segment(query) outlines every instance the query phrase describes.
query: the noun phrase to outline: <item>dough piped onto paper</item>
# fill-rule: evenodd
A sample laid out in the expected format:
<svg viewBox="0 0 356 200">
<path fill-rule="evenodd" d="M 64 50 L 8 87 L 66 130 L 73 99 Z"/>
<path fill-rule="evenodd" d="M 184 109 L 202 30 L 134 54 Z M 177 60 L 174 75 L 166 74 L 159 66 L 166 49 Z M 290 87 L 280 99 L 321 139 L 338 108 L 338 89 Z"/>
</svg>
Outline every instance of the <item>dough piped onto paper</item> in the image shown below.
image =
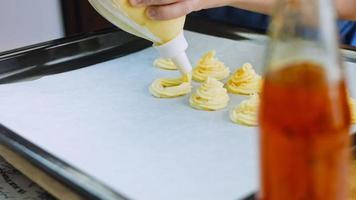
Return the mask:
<svg viewBox="0 0 356 200">
<path fill-rule="evenodd" d="M 180 78 L 161 78 L 154 81 L 149 88 L 150 93 L 154 96 L 158 98 L 172 98 L 176 97 L 183 96 L 191 92 L 191 87 L 192 89 L 191 82 L 191 75 L 187 74 L 186 75 Z"/>
<path fill-rule="evenodd" d="M 262 85 L 262 80 L 261 76 L 257 74 L 252 65 L 248 63 L 245 63 L 242 67 L 236 70 L 236 71 L 230 78 L 226 84 L 226 87 L 230 93 L 236 94 L 249 95 L 257 93 L 259 93 L 261 89 Z"/>
<path fill-rule="evenodd" d="M 155 58 L 153 65 L 158 68 L 166 70 L 176 70 L 178 69 L 176 65 L 175 65 L 171 59 L 167 58 L 157 58 L 156 60 Z"/>
<path fill-rule="evenodd" d="M 225 66 L 225 64 L 216 58 L 216 52 L 214 51 L 210 51 L 205 54 L 199 61 L 197 65 L 193 70 L 193 80 L 200 82 L 202 82 L 206 81 L 209 76 L 218 80 L 222 80 L 228 77 L 230 73 L 230 72 L 229 68 Z"/>
<path fill-rule="evenodd" d="M 190 104 L 192 107 L 200 110 L 213 111 L 225 108 L 227 105 L 229 101 L 229 97 L 227 91 L 224 87 L 223 83 L 222 83 L 214 78 L 212 78 L 208 77 L 208 78 L 196 91 L 190 98 Z"/>
<path fill-rule="evenodd" d="M 258 124 L 258 111 L 259 103 L 260 99 L 258 94 L 254 94 L 249 97 L 249 99 L 243 101 L 230 112 L 230 119 L 235 123 L 246 126 L 257 126 Z"/>
</svg>

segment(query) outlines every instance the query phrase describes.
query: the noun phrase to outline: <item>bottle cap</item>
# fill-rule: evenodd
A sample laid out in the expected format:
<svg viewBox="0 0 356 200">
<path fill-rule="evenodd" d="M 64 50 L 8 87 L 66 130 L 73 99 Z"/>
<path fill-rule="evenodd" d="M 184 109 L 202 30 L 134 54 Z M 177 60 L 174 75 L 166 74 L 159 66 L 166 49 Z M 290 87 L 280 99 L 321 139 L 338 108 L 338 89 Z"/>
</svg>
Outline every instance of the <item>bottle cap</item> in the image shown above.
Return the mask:
<svg viewBox="0 0 356 200">
<path fill-rule="evenodd" d="M 186 74 L 191 72 L 192 71 L 192 67 L 190 62 L 185 52 L 188 47 L 188 43 L 185 38 L 183 32 L 182 33 L 172 40 L 164 44 L 160 45 L 153 45 L 155 49 L 159 52 L 160 56 L 164 58 L 171 58 L 174 63 L 179 69 L 182 73 Z"/>
</svg>

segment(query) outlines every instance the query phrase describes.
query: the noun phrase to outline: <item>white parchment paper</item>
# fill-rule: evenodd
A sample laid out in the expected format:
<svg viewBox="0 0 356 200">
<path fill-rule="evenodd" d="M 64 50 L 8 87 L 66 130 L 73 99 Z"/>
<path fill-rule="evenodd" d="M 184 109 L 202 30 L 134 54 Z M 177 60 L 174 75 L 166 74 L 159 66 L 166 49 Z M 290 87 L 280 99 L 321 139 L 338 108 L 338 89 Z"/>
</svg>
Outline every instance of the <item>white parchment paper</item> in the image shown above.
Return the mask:
<svg viewBox="0 0 356 200">
<path fill-rule="evenodd" d="M 246 97 L 232 94 L 229 108 L 215 112 L 198 111 L 190 108 L 187 97 L 175 99 L 155 99 L 148 93 L 148 87 L 155 78 L 177 76 L 179 72 L 171 72 L 153 68 L 152 63 L 158 54 L 151 48 L 125 57 L 67 73 L 47 77 L 34 81 L 0 86 L 0 122 L 38 146 L 98 179 L 114 189 L 133 199 L 151 200 L 201 200 L 229 200 L 241 198 L 257 190 L 258 184 L 258 141 L 256 129 L 235 125 L 229 121 L 228 111 Z M 246 62 L 251 62 L 260 73 L 264 55 L 264 44 L 248 41 L 236 41 L 187 32 L 187 38 L 191 44 L 188 53 L 194 64 L 206 50 L 216 49 L 218 57 L 233 71 Z M 356 74 L 355 64 L 349 64 L 349 74 Z M 356 94 L 354 81 L 353 90 Z"/>
</svg>

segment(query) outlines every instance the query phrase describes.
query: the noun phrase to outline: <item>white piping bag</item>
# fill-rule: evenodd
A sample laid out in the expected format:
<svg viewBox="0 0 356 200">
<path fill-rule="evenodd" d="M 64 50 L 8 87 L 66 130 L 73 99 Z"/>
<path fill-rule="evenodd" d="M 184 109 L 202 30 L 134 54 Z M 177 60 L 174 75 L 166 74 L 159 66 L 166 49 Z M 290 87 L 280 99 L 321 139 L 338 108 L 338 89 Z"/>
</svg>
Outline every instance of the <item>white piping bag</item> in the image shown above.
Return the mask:
<svg viewBox="0 0 356 200">
<path fill-rule="evenodd" d="M 146 8 L 135 8 L 131 6 L 127 0 L 89 0 L 93 7 L 103 16 L 112 23 L 121 29 L 137 36 L 148 40 L 154 43 L 154 48 L 157 49 L 160 55 L 165 58 L 171 58 L 172 60 L 183 74 L 189 74 L 192 70 L 191 64 L 185 52 L 188 47 L 188 44 L 183 33 L 183 28 L 185 21 L 185 17 L 183 17 L 171 20 L 161 21 L 150 20 L 146 15 Z"/>
</svg>

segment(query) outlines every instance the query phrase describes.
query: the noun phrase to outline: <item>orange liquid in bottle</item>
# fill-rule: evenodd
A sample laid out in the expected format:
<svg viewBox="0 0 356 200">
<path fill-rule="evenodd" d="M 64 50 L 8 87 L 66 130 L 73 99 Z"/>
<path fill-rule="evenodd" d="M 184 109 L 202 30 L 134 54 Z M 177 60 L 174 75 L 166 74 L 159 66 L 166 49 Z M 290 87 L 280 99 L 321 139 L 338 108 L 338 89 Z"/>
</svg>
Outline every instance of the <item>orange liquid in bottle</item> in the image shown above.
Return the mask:
<svg viewBox="0 0 356 200">
<path fill-rule="evenodd" d="M 308 62 L 299 62 L 285 67 L 276 72 L 267 74 L 263 91 L 260 110 L 261 164 L 261 200 L 347 200 L 349 153 L 349 138 L 350 116 L 344 81 L 332 81 L 327 79 L 327 74 L 324 68 L 316 63 Z"/>
</svg>

